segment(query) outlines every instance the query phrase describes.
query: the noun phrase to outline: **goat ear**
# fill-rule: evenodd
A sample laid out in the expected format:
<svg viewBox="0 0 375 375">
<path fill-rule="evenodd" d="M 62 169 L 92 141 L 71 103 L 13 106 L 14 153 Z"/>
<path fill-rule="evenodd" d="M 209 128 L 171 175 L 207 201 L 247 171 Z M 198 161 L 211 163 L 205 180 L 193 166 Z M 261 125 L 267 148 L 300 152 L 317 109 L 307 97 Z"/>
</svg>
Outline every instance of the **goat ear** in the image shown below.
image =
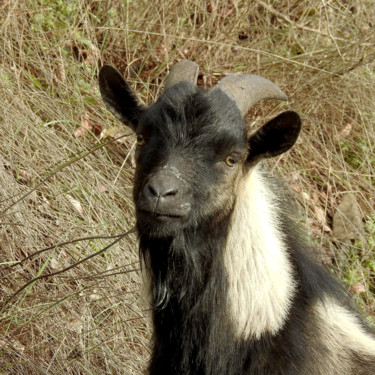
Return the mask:
<svg viewBox="0 0 375 375">
<path fill-rule="evenodd" d="M 128 126 L 135 132 L 140 116 L 145 108 L 141 105 L 137 96 L 123 77 L 115 68 L 109 65 L 104 65 L 99 72 L 99 86 L 102 98 L 108 108 L 117 118 Z"/>
<path fill-rule="evenodd" d="M 249 137 L 249 154 L 247 160 L 248 164 L 254 164 L 263 159 L 277 156 L 289 150 L 295 143 L 299 135 L 301 128 L 301 120 L 299 115 L 293 111 L 285 111 L 268 122 L 253 134 Z"/>
</svg>

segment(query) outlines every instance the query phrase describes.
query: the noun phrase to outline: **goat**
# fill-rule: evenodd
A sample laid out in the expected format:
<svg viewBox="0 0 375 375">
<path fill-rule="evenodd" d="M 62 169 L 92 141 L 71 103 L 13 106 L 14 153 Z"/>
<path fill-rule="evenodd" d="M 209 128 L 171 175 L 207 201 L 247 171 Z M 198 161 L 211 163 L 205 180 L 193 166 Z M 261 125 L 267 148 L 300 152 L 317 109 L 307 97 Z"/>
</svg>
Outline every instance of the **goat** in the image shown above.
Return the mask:
<svg viewBox="0 0 375 375">
<path fill-rule="evenodd" d="M 167 78 L 164 91 L 157 101 L 148 108 L 142 105 L 129 85 L 115 68 L 105 65 L 99 73 L 99 85 L 103 100 L 112 113 L 137 133 L 136 166 L 134 185 L 134 197 L 142 267 L 148 278 L 152 307 L 153 331 L 153 346 L 149 369 L 150 375 L 261 375 L 310 375 L 375 374 L 375 335 L 357 312 L 341 284 L 315 261 L 291 214 L 289 199 L 281 187 L 261 165 L 262 160 L 280 155 L 291 148 L 299 136 L 302 121 L 295 111 L 284 111 L 248 136 L 245 129 L 244 117 L 251 106 L 263 99 L 287 100 L 286 95 L 269 80 L 254 75 L 232 74 L 225 77 L 211 90 L 197 88 L 198 66 L 190 61 L 183 61 L 174 66 Z"/>
</svg>

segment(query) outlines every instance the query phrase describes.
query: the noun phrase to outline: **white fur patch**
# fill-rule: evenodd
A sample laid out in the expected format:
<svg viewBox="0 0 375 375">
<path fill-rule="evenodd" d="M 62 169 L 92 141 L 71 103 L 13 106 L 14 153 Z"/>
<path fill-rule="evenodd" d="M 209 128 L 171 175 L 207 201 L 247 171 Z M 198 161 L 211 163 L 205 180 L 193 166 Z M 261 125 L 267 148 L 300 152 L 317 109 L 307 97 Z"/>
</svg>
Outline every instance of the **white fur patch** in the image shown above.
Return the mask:
<svg viewBox="0 0 375 375">
<path fill-rule="evenodd" d="M 321 321 L 321 330 L 328 347 L 332 348 L 332 352 L 337 352 L 340 347 L 344 350 L 346 348 L 350 348 L 358 353 L 373 356 L 375 356 L 375 338 L 371 336 L 364 330 L 356 316 L 352 312 L 334 302 L 327 301 L 326 303 L 317 303 L 314 309 Z"/>
<path fill-rule="evenodd" d="M 232 215 L 225 252 L 225 265 L 229 279 L 228 302 L 228 308 L 236 333 L 239 338 L 259 337 L 266 332 L 274 334 L 282 328 L 291 305 L 291 300 L 294 294 L 295 286 L 292 269 L 283 240 L 281 230 L 277 227 L 278 217 L 278 207 L 276 198 L 267 186 L 262 175 L 258 170 L 254 169 L 241 179 L 239 183 L 234 211 Z"/>
</svg>

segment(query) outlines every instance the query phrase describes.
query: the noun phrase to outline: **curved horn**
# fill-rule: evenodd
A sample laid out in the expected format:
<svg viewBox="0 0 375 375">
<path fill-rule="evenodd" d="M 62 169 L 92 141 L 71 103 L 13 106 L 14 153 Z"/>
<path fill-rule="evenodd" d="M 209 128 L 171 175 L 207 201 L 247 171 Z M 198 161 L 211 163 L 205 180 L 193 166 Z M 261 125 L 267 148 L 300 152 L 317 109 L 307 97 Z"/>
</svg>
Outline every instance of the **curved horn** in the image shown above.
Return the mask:
<svg viewBox="0 0 375 375">
<path fill-rule="evenodd" d="M 223 78 L 212 90 L 220 89 L 232 99 L 235 101 L 237 106 L 241 112 L 242 116 L 245 116 L 248 110 L 259 101 L 263 99 L 277 99 L 287 101 L 287 96 L 273 83 L 267 79 L 255 75 L 238 73 L 236 74 L 230 74 Z"/>
<path fill-rule="evenodd" d="M 174 65 L 166 79 L 165 89 L 174 85 L 182 81 L 188 81 L 196 85 L 199 70 L 199 66 L 193 62 L 188 60 L 184 60 Z"/>
</svg>

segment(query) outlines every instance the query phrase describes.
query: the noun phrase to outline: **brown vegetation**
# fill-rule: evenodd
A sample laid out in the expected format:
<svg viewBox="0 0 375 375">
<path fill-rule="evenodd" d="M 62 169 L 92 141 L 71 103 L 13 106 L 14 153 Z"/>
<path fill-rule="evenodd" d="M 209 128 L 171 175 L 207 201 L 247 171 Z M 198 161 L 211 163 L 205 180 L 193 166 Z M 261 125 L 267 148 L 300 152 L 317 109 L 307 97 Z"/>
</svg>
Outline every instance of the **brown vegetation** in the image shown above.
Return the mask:
<svg viewBox="0 0 375 375">
<path fill-rule="evenodd" d="M 115 64 L 130 81 L 142 99 L 148 104 L 157 97 L 170 66 L 182 59 L 192 59 L 200 65 L 199 86 L 210 87 L 227 73 L 238 71 L 259 74 L 276 82 L 290 97 L 289 103 L 263 103 L 252 110 L 248 118 L 254 126 L 282 109 L 291 108 L 302 114 L 304 126 L 300 142 L 291 152 L 271 164 L 293 188 L 322 257 L 355 294 L 366 313 L 375 316 L 375 218 L 374 214 L 375 180 L 375 38 L 374 31 L 375 9 L 371 0 L 325 1 L 308 0 L 270 1 L 181 1 L 23 0 L 0 2 L 0 351 L 0 374 L 140 374 L 148 358 L 149 326 L 140 299 L 140 280 L 136 239 L 133 233 L 121 235 L 134 227 L 131 191 L 132 184 L 134 136 L 107 112 L 100 98 L 97 83 L 98 68 L 104 63 Z M 363 238 L 339 240 L 332 235 L 332 219 L 342 198 L 349 192 L 355 196 L 366 230 Z"/>
</svg>

